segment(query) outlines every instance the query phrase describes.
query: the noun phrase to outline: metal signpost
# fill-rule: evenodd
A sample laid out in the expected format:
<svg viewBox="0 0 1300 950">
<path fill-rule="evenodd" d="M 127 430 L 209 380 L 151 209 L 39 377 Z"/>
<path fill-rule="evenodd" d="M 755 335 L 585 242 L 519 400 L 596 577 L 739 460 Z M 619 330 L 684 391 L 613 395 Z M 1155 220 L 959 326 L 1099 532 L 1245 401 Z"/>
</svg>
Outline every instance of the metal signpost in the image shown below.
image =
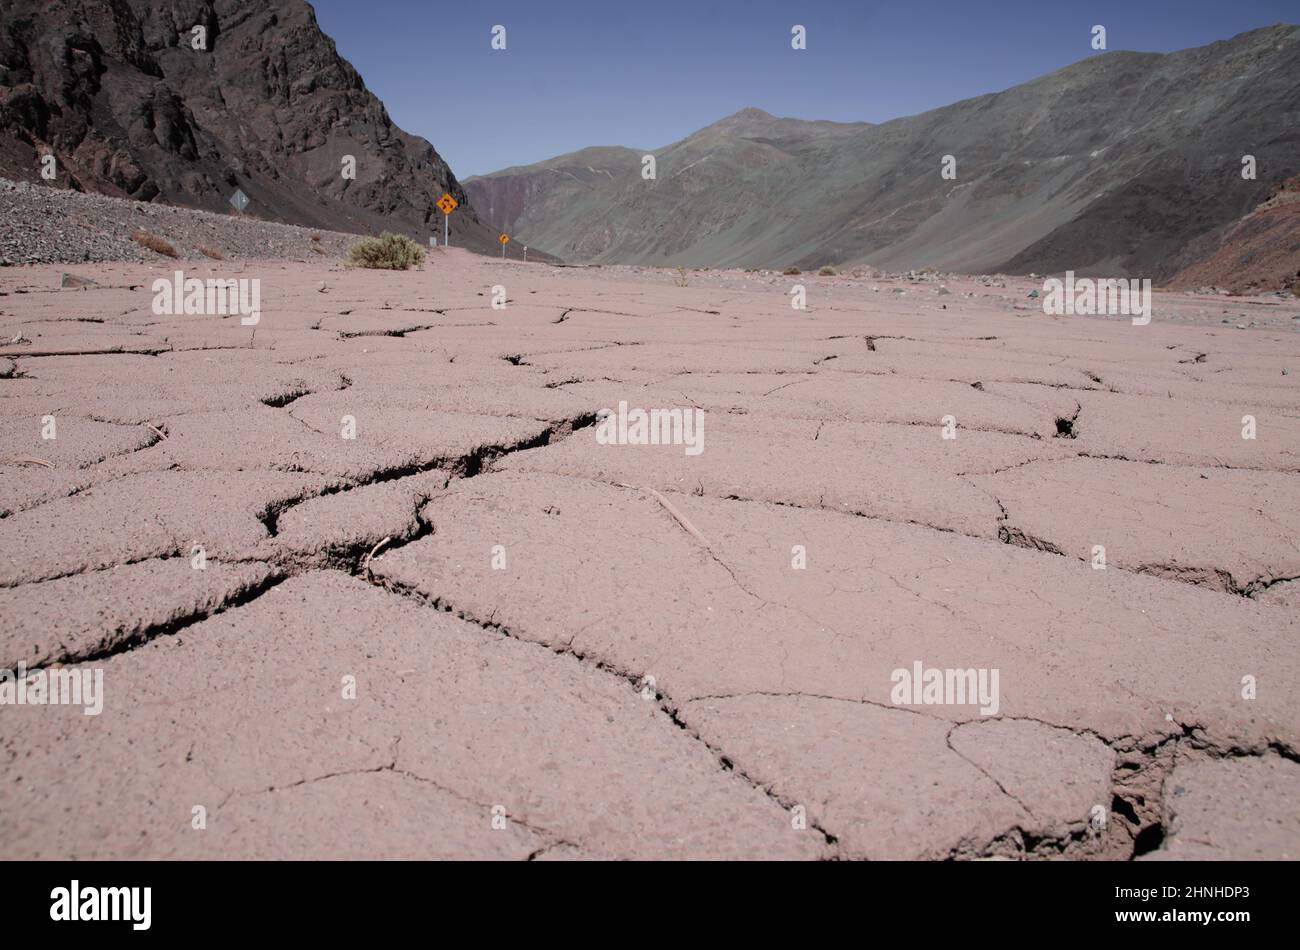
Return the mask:
<svg viewBox="0 0 1300 950">
<path fill-rule="evenodd" d="M 444 193 L 436 203 L 436 205 L 442 212 L 444 216 L 444 247 L 449 246 L 449 215 L 458 207 L 458 202 L 448 193 Z"/>
</svg>

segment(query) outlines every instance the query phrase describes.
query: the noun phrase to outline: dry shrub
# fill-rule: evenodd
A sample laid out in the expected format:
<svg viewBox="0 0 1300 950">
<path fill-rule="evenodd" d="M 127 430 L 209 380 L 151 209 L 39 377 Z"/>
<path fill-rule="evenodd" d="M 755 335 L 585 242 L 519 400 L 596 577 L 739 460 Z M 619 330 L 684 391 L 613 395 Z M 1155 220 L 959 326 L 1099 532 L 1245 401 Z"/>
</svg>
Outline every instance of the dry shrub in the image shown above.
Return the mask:
<svg viewBox="0 0 1300 950">
<path fill-rule="evenodd" d="M 216 260 L 225 260 L 224 254 L 219 250 L 201 245 L 198 249 L 200 253 L 209 258 Z"/>
<path fill-rule="evenodd" d="M 139 245 L 162 255 L 173 258 L 179 257 L 178 253 L 172 245 L 162 238 L 146 231 L 141 230 L 132 235 L 132 240 Z"/>
<path fill-rule="evenodd" d="M 424 259 L 424 252 L 418 243 L 407 236 L 385 232 L 377 238 L 365 238 L 350 248 L 349 255 L 351 262 L 359 267 L 379 269 L 405 270 L 411 266 L 420 264 Z"/>
</svg>

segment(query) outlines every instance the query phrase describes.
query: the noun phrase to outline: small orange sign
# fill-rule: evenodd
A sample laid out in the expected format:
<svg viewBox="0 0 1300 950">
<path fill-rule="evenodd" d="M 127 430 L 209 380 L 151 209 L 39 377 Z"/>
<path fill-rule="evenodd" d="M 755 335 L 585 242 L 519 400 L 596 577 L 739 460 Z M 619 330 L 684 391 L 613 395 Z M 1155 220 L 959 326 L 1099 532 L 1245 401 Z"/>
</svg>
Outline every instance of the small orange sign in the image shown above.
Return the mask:
<svg viewBox="0 0 1300 950">
<path fill-rule="evenodd" d="M 448 193 L 444 193 L 436 203 L 436 206 L 442 211 L 444 215 L 449 215 L 458 207 L 458 202 Z"/>
<path fill-rule="evenodd" d="M 499 242 L 503 245 L 507 244 L 510 239 L 508 235 L 502 232 L 499 237 Z"/>
</svg>

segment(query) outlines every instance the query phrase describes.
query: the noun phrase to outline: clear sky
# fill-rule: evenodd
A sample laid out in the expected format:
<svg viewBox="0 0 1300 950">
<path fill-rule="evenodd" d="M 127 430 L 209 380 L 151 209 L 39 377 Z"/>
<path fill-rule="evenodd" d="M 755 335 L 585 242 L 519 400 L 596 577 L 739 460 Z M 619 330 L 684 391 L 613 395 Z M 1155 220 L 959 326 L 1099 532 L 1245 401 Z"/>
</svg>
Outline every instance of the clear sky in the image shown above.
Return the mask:
<svg viewBox="0 0 1300 950">
<path fill-rule="evenodd" d="M 1197 46 L 1277 22 L 1300 23 L 1300 0 L 889 0 L 465 0 L 311 0 L 321 25 L 404 130 L 428 138 L 461 178 L 540 160 L 593 144 L 657 149 L 748 105 L 794 117 L 879 122 L 1015 85 L 1091 55 L 1091 27 L 1105 25 L 1109 50 L 1168 51 Z M 791 26 L 806 26 L 807 50 L 791 49 Z M 506 27 L 506 50 L 490 48 L 492 26 Z"/>
</svg>

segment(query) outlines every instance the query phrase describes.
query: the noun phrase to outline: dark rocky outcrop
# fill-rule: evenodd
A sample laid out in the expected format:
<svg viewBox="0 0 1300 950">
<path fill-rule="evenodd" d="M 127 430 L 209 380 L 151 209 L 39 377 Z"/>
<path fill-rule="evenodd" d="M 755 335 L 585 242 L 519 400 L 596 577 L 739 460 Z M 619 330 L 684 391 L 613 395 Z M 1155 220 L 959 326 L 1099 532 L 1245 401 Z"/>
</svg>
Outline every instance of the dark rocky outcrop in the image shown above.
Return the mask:
<svg viewBox="0 0 1300 950">
<path fill-rule="evenodd" d="M 58 159 L 58 185 L 90 192 L 231 213 L 228 198 L 239 187 L 252 199 L 247 213 L 270 220 L 358 233 L 397 229 L 421 238 L 443 225 L 432 204 L 445 189 L 462 202 L 451 222 L 453 244 L 494 251 L 496 234 L 479 222 L 453 172 L 428 142 L 396 127 L 379 101 L 318 26 L 311 6 L 300 0 L 7 0 L 0 35 L 0 177 L 40 182 L 39 156 L 51 151 Z M 356 157 L 356 180 L 345 180 L 341 173 L 344 155 Z M 207 30 L 207 50 L 192 49 L 193 27 Z"/>
</svg>

